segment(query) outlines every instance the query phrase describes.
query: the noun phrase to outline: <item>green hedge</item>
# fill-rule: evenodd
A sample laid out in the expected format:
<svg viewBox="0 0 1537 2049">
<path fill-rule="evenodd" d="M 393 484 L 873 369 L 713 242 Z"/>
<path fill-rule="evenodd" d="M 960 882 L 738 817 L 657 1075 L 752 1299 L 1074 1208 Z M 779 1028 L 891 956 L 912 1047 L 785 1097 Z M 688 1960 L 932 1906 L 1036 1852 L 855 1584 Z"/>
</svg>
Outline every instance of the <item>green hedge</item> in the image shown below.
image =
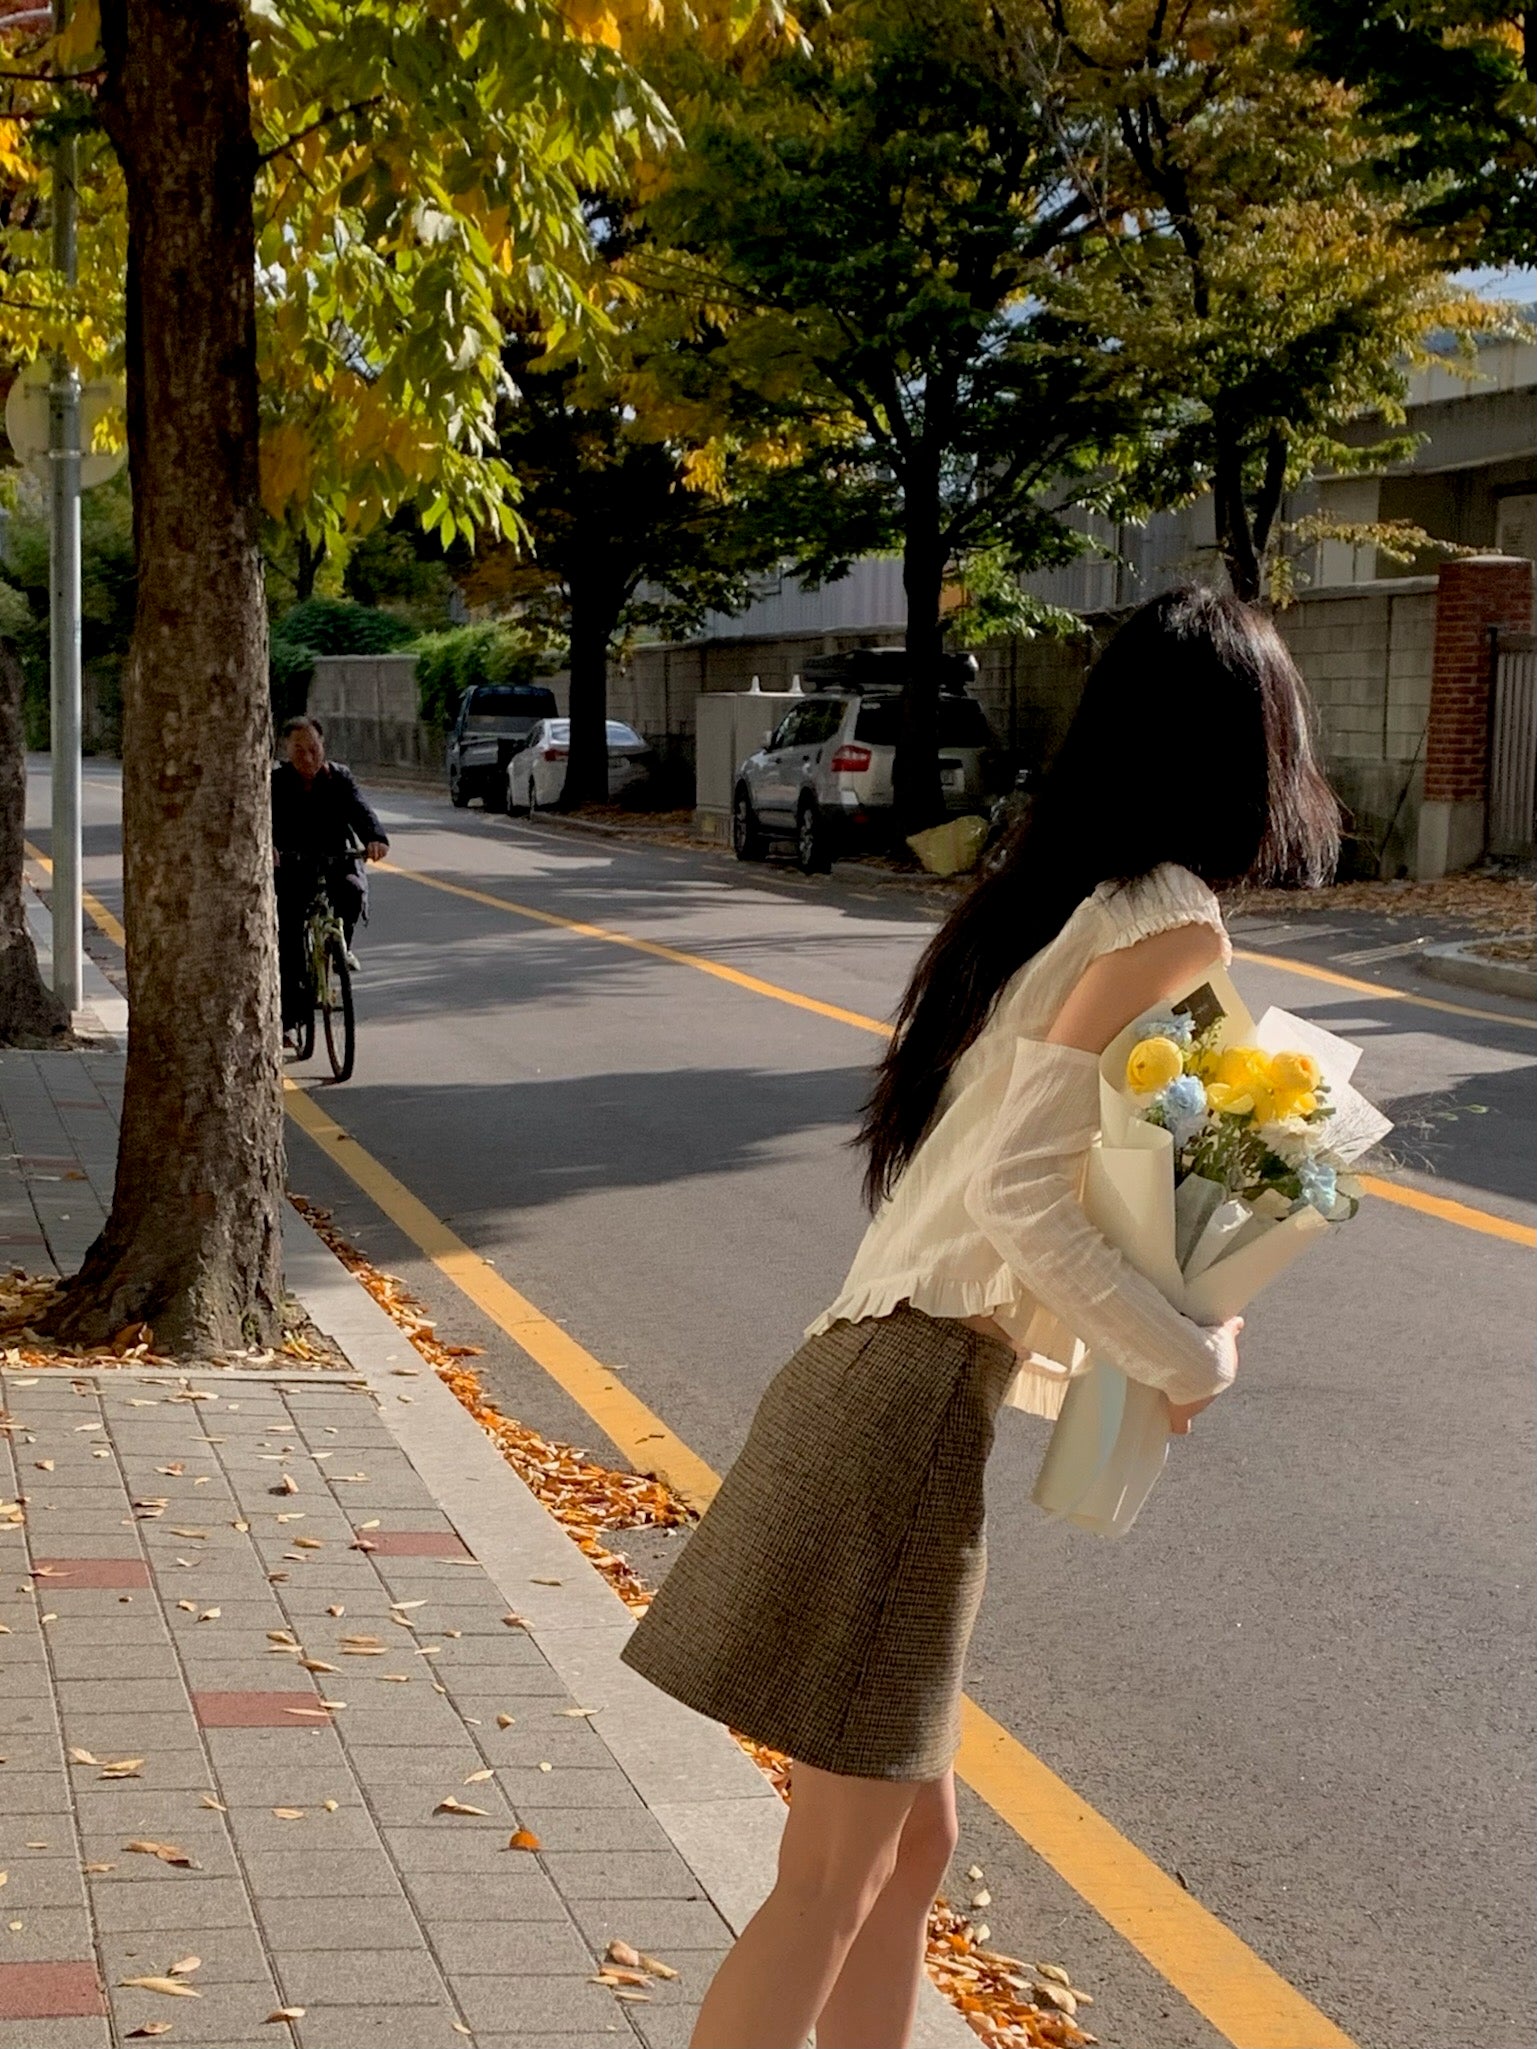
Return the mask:
<svg viewBox="0 0 1537 2049">
<path fill-rule="evenodd" d="M 412 628 L 392 613 L 347 600 L 314 597 L 293 606 L 273 624 L 270 638 L 269 685 L 276 724 L 305 711 L 315 661 L 318 655 L 374 654 L 394 651 L 411 639 Z"/>
<path fill-rule="evenodd" d="M 421 637 L 412 646 L 417 658 L 417 684 L 420 715 L 429 723 L 446 729 L 452 722 L 465 691 L 477 685 L 535 681 L 551 652 L 544 641 L 515 626 L 494 623 L 465 626 Z"/>
</svg>

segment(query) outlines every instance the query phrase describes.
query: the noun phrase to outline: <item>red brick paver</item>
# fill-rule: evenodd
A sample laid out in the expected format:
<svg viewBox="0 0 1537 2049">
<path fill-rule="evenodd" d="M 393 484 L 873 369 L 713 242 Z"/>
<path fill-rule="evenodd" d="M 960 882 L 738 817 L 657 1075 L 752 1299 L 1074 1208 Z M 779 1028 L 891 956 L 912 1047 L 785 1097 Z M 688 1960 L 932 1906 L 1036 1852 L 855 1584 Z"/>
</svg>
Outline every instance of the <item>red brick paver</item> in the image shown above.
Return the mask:
<svg viewBox="0 0 1537 2049">
<path fill-rule="evenodd" d="M 61 1962 L 0 1963 L 0 2020 L 35 2020 L 102 2015 L 107 2011 L 95 1964 L 86 1960 Z"/>
<path fill-rule="evenodd" d="M 289 1691 L 195 1691 L 191 1697 L 199 1724 L 205 1728 L 303 1727 L 329 1721 L 330 1717 L 313 1693 Z"/>
<path fill-rule="evenodd" d="M 142 1560 L 129 1558 L 98 1558 L 48 1557 L 36 1559 L 32 1569 L 35 1575 L 45 1580 L 50 1592 L 66 1592 L 77 1589 L 146 1588 L 150 1585 L 148 1566 Z"/>
</svg>

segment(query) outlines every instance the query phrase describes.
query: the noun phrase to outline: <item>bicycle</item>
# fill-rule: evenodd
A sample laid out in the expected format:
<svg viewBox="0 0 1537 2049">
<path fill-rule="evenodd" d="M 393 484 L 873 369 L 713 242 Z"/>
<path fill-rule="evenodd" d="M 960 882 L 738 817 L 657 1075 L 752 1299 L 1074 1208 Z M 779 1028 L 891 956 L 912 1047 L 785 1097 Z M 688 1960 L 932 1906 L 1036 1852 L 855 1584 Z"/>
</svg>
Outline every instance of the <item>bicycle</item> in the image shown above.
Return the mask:
<svg viewBox="0 0 1537 2049">
<path fill-rule="evenodd" d="M 319 880 L 305 922 L 305 953 L 309 978 L 309 1009 L 299 1032 L 297 1058 L 302 1062 L 313 1057 L 316 1040 L 316 1011 L 320 1013 L 329 1062 L 335 1082 L 346 1082 L 354 1071 L 356 1036 L 352 984 L 343 925 L 329 897 L 323 878 Z"/>
</svg>

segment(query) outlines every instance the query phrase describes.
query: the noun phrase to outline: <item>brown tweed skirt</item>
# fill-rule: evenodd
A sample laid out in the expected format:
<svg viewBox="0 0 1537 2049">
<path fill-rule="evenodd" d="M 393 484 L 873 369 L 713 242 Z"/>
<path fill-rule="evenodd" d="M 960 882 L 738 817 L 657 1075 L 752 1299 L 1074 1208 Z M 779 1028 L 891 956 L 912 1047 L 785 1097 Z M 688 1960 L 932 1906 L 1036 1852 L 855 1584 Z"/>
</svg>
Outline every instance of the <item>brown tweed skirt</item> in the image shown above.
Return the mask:
<svg viewBox="0 0 1537 2049">
<path fill-rule="evenodd" d="M 625 1661 L 663 1690 L 707 1716 L 815 1768 L 848 1776 L 924 1781 L 943 1775 L 958 1749 L 962 1669 L 985 1578 L 984 1479 L 997 1409 L 1017 1362 L 1011 1347 L 953 1320 L 935 1320 L 905 1306 L 885 1318 L 839 1324 L 807 1342 L 769 1386 L 740 1455 L 623 1652 Z"/>
</svg>

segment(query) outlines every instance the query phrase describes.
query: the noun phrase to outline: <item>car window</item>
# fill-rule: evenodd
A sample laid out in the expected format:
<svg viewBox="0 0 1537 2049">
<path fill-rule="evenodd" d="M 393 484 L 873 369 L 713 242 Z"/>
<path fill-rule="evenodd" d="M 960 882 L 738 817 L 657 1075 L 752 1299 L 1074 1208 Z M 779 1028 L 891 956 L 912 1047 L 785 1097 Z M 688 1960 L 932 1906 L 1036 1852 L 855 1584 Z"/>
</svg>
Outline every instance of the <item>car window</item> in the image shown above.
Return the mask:
<svg viewBox="0 0 1537 2049">
<path fill-rule="evenodd" d="M 840 698 L 827 698 L 805 706 L 801 715 L 802 723 L 797 729 L 795 745 L 816 748 L 835 736 L 842 726 L 847 701 Z"/>
<path fill-rule="evenodd" d="M 554 713 L 557 701 L 547 688 L 530 685 L 479 685 L 472 690 L 467 701 L 463 721 L 467 729 L 505 733 L 527 731 L 533 723 Z"/>
<path fill-rule="evenodd" d="M 610 720 L 607 724 L 607 738 L 609 746 L 632 747 L 641 748 L 646 745 L 641 736 L 632 728 L 622 722 Z"/>
<path fill-rule="evenodd" d="M 944 695 L 938 701 L 938 745 L 943 748 L 985 748 L 991 745 L 991 735 L 983 708 L 974 698 Z M 894 696 L 864 700 L 860 707 L 854 738 L 869 745 L 896 745 L 900 727 L 900 697 Z"/>
<path fill-rule="evenodd" d="M 786 714 L 770 737 L 766 745 L 767 752 L 785 749 L 795 744 L 799 724 L 804 714 L 804 707 L 797 706 Z"/>
</svg>

